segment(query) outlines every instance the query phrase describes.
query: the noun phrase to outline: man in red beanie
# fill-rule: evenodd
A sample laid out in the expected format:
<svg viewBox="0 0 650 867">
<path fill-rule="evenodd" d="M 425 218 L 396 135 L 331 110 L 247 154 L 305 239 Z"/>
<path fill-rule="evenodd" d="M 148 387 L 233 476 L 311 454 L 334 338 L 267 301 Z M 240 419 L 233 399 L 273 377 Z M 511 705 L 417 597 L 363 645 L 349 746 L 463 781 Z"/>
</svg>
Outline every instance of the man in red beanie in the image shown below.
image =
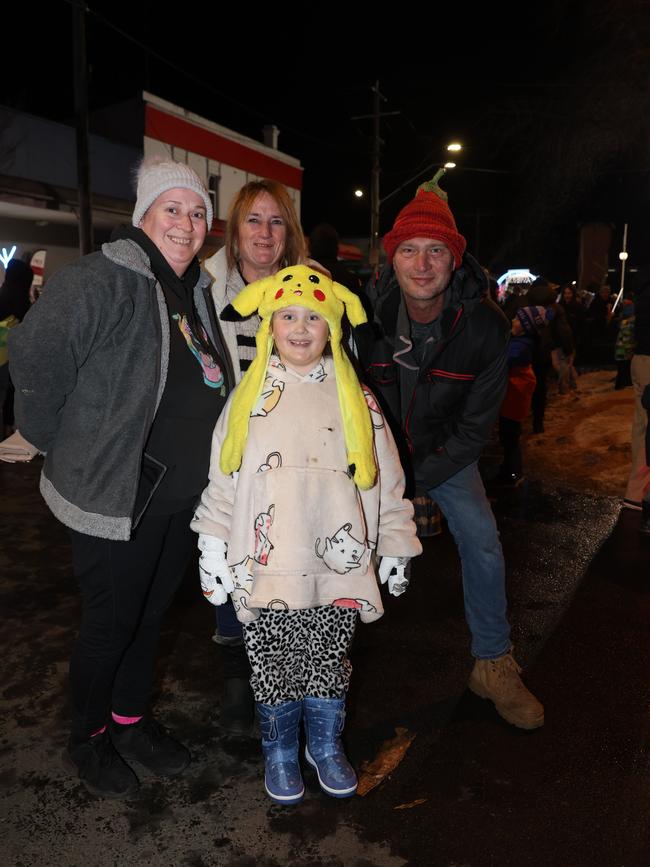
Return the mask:
<svg viewBox="0 0 650 867">
<path fill-rule="evenodd" d="M 444 192 L 438 185 L 439 172 L 433 180 L 420 186 L 414 199 L 403 208 L 383 241 L 388 260 L 375 285 L 367 291 L 375 312 L 375 321 L 356 329 L 355 337 L 363 366 L 400 443 L 411 496 L 426 493 L 438 504 L 455 539 L 461 559 L 466 618 L 472 635 L 471 651 L 476 661 L 469 682 L 470 690 L 493 701 L 499 714 L 513 725 L 530 730 L 544 724 L 544 708 L 520 680 L 520 669 L 513 657 L 506 608 L 504 560 L 495 522 L 478 469 L 477 461 L 493 429 L 507 383 L 506 355 L 511 325 L 488 296 L 486 276 L 476 261 L 465 252 L 466 242 L 457 229 Z"/>
</svg>

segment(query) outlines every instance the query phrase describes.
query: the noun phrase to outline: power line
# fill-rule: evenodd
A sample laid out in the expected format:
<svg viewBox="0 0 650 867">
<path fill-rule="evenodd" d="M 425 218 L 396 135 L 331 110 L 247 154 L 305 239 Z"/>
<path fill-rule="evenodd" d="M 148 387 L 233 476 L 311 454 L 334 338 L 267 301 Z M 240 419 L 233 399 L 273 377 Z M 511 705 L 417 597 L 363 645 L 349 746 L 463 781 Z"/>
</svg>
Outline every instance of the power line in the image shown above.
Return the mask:
<svg viewBox="0 0 650 867">
<path fill-rule="evenodd" d="M 269 121 L 269 116 L 248 104 L 215 87 L 211 83 L 180 66 L 108 19 L 101 13 L 79 0 L 63 0 L 75 10 L 82 9 L 88 14 L 93 16 L 97 22 L 116 33 L 142 51 L 199 86 L 209 93 L 222 99 L 229 103 L 234 107 L 265 123 Z M 291 134 L 311 143 L 335 152 L 359 155 L 358 151 L 325 141 L 290 125 L 278 120 L 282 127 L 282 132 Z"/>
</svg>

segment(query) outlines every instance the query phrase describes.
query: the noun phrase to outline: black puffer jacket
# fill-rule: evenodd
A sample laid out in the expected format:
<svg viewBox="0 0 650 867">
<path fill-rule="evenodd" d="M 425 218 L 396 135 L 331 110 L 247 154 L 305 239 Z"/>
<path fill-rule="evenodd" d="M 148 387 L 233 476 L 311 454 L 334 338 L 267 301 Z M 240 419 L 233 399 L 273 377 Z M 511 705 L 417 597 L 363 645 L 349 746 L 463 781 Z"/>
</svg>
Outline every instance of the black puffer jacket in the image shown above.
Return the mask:
<svg viewBox="0 0 650 867">
<path fill-rule="evenodd" d="M 392 268 L 388 265 L 368 292 L 375 314 L 374 321 L 355 329 L 355 336 L 365 380 L 381 402 L 402 452 L 410 496 L 414 489 L 426 491 L 440 484 L 462 469 L 478 459 L 492 431 L 507 384 L 507 347 L 511 328 L 506 318 L 488 296 L 486 278 L 478 263 L 466 253 L 461 266 L 454 272 L 445 307 L 441 315 L 441 340 L 427 344 L 409 399 L 400 394 L 400 354 L 410 342 L 410 335 L 397 334 L 397 324 L 402 296 Z"/>
</svg>

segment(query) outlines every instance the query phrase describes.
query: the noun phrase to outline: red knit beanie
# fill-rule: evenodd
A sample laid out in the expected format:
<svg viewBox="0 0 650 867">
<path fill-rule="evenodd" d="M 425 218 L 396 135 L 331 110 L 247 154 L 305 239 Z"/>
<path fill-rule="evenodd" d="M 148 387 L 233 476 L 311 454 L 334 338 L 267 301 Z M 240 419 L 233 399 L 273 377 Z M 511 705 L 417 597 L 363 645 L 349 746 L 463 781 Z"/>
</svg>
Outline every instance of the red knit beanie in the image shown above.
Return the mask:
<svg viewBox="0 0 650 867">
<path fill-rule="evenodd" d="M 454 267 L 459 268 L 466 245 L 466 240 L 458 231 L 452 214 L 447 203 L 447 195 L 437 184 L 445 169 L 440 169 L 432 180 L 420 185 L 414 199 L 400 211 L 391 230 L 384 236 L 383 243 L 389 263 L 392 262 L 395 251 L 401 242 L 415 238 L 428 238 L 439 240 L 448 246 L 454 257 Z"/>
</svg>

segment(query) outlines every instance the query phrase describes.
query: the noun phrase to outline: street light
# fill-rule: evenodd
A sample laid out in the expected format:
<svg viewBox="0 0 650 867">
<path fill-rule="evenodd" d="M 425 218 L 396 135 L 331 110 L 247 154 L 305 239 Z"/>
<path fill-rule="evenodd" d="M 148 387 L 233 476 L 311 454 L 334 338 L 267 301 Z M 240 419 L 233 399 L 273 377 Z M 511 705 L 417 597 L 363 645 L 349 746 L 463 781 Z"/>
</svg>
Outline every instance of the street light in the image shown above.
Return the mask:
<svg viewBox="0 0 650 867">
<path fill-rule="evenodd" d="M 624 226 L 622 250 L 619 254 L 619 259 L 621 263 L 621 267 L 620 290 L 612 308 L 612 314 L 615 310 L 624 293 L 625 275 L 625 268 L 628 257 L 627 244 L 628 225 L 626 222 Z"/>
<path fill-rule="evenodd" d="M 443 168 L 447 170 L 453 169 L 457 167 L 456 163 L 452 161 L 448 161 L 444 163 L 436 162 L 430 164 L 402 184 L 390 193 L 380 199 L 378 204 L 382 205 L 391 198 L 424 174 L 429 173 L 434 168 Z M 452 142 L 446 146 L 446 150 L 454 152 L 462 150 L 462 145 L 457 142 Z"/>
<path fill-rule="evenodd" d="M 362 189 L 355 189 L 354 192 L 355 197 L 360 198 L 364 197 L 364 193 Z"/>
</svg>

